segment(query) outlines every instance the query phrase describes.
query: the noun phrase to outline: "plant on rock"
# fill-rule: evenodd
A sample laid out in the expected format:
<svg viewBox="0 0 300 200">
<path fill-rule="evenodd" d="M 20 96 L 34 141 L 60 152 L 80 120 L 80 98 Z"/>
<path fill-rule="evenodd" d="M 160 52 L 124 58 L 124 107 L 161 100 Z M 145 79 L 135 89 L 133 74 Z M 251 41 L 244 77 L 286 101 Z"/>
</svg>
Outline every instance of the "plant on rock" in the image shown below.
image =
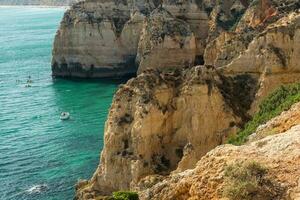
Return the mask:
<svg viewBox="0 0 300 200">
<path fill-rule="evenodd" d="M 113 199 L 116 200 L 138 200 L 139 198 L 137 193 L 136 192 L 124 191 L 119 191 L 117 192 L 113 192 Z"/>
</svg>

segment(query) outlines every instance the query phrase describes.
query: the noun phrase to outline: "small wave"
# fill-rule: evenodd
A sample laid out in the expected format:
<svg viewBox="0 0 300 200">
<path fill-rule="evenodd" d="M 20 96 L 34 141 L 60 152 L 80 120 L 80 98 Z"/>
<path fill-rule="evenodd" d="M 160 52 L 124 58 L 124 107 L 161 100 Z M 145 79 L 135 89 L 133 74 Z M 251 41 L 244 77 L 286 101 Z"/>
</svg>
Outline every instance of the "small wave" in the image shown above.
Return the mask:
<svg viewBox="0 0 300 200">
<path fill-rule="evenodd" d="M 27 193 L 32 194 L 40 193 L 48 189 L 48 188 L 47 184 L 42 184 L 40 185 L 35 185 L 26 190 Z"/>
</svg>

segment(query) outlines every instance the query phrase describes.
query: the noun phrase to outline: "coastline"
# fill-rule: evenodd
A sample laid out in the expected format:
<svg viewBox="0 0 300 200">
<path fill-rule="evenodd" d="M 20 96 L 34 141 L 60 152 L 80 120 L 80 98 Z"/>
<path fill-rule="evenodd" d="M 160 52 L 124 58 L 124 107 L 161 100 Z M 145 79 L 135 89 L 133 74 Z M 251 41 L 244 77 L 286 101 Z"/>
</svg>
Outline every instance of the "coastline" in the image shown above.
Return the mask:
<svg viewBox="0 0 300 200">
<path fill-rule="evenodd" d="M 59 6 L 43 5 L 1 5 L 0 3 L 0 8 L 12 8 L 19 7 L 34 8 L 57 8 L 66 9 L 66 10 L 70 8 L 72 6 Z"/>
</svg>

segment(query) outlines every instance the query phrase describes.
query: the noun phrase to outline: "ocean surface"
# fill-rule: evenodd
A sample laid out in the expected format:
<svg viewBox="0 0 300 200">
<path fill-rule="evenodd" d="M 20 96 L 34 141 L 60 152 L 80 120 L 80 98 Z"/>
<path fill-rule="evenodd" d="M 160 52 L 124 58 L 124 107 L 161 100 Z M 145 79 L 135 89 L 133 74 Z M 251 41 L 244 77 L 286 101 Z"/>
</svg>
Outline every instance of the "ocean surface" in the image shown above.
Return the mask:
<svg viewBox="0 0 300 200">
<path fill-rule="evenodd" d="M 104 124 L 113 95 L 119 83 L 106 81 L 99 82 L 93 81 L 52 80 L 50 67 L 51 57 L 51 50 L 54 36 L 65 9 L 61 8 L 15 7 L 0 7 L 0 200 L 65 200 L 72 199 L 74 194 L 74 184 L 80 179 L 86 179 L 91 177 L 99 162 L 99 154 L 102 148 Z M 60 114 L 65 111 L 70 112 L 71 118 L 67 121 L 60 121 Z M 32 82 L 29 87 L 25 87 L 29 78 Z"/>
</svg>

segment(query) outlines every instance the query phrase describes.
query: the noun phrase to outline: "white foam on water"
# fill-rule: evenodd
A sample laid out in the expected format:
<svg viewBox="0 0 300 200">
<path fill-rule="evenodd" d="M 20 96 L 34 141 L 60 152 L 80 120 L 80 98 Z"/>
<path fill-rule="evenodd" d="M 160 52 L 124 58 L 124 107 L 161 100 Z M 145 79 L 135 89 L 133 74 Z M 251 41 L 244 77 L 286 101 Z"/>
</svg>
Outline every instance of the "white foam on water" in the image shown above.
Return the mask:
<svg viewBox="0 0 300 200">
<path fill-rule="evenodd" d="M 48 189 L 48 188 L 47 184 L 42 184 L 40 185 L 35 185 L 26 190 L 27 193 L 31 194 L 40 193 Z"/>
</svg>

